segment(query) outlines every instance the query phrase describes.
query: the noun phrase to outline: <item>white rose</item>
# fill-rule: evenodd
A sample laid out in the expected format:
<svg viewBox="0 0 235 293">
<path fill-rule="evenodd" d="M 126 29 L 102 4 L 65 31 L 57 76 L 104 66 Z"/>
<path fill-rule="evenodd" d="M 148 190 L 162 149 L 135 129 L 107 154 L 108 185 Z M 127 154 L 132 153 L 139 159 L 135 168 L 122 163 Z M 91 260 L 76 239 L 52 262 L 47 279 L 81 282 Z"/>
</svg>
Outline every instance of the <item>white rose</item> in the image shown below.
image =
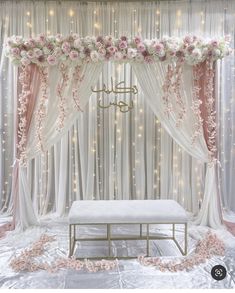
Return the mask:
<svg viewBox="0 0 235 293">
<path fill-rule="evenodd" d="M 135 58 L 137 62 L 142 62 L 144 60 L 144 56 L 141 54 L 137 54 Z"/>
<path fill-rule="evenodd" d="M 97 62 L 99 61 L 99 55 L 97 51 L 92 51 L 90 54 L 90 56 L 92 60 L 92 61 Z"/>
<path fill-rule="evenodd" d="M 127 55 L 129 59 L 131 59 L 135 57 L 137 53 L 135 49 L 129 48 L 128 47 Z"/>
<path fill-rule="evenodd" d="M 50 52 L 50 50 L 46 47 L 44 47 L 43 50 L 44 54 L 49 54 Z"/>
</svg>

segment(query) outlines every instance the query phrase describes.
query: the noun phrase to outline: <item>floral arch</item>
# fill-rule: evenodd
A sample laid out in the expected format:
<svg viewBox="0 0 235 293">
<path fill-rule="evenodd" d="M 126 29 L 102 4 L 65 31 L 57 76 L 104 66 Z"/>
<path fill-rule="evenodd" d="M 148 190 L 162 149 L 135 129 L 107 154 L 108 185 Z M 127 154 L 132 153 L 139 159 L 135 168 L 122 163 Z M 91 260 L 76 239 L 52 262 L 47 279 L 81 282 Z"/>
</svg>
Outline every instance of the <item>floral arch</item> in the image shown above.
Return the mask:
<svg viewBox="0 0 235 293">
<path fill-rule="evenodd" d="M 13 36 L 8 40 L 5 49 L 6 54 L 16 66 L 16 77 L 18 109 L 16 114 L 17 144 L 17 152 L 13 170 L 13 191 L 15 200 L 14 219 L 14 226 L 18 225 L 22 228 L 37 224 L 37 219 L 34 212 L 27 180 L 27 161 L 35 157 L 39 152 L 43 152 L 58 141 L 73 123 L 77 116 L 77 112 L 82 110 L 91 95 L 91 86 L 95 84 L 100 74 L 104 61 L 121 62 L 127 62 L 131 64 L 142 89 L 151 108 L 163 126 L 179 145 L 191 155 L 200 160 L 207 163 L 207 169 L 205 181 L 205 189 L 202 207 L 197 218 L 196 223 L 210 226 L 214 228 L 220 227 L 222 223 L 219 194 L 216 182 L 217 153 L 216 142 L 216 119 L 215 104 L 216 92 L 215 87 L 216 61 L 230 54 L 229 41 L 228 37 L 217 39 L 205 39 L 195 36 L 187 36 L 183 38 L 166 37 L 162 39 L 143 40 L 139 37 L 130 40 L 125 36 L 115 39 L 110 36 L 90 37 L 81 38 L 76 34 L 65 37 L 60 35 L 52 36 L 39 35 L 39 37 L 26 39 Z"/>
</svg>

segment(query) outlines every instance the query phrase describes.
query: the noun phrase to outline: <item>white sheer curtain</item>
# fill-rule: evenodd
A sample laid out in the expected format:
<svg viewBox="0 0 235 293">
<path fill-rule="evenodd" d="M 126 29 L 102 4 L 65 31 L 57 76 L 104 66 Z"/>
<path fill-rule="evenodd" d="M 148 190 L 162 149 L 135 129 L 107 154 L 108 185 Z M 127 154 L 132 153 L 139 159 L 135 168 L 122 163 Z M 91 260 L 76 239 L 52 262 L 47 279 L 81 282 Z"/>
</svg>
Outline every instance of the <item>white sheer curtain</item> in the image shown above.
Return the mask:
<svg viewBox="0 0 235 293">
<path fill-rule="evenodd" d="M 178 112 L 182 109 L 177 105 L 175 96 L 171 96 L 173 111 L 169 113 L 169 117 L 168 118 L 165 112 L 165 107 L 162 98 L 164 96 L 163 87 L 167 73 L 167 63 L 159 63 L 147 64 L 137 64 L 133 63 L 132 65 L 148 102 L 156 115 L 160 120 L 162 125 L 176 142 L 186 151 L 195 158 L 203 162 L 209 163 L 209 152 L 202 131 L 193 144 L 192 143 L 192 138 L 194 134 L 196 117 L 192 111 L 193 99 L 193 93 L 192 89 L 193 79 L 193 73 L 192 66 L 184 65 L 183 70 L 182 84 L 180 87 L 183 102 L 186 110 L 186 114 L 184 119 L 179 127 L 176 127 L 177 117 Z M 221 216 L 219 212 L 219 208 L 220 204 L 217 190 L 216 169 L 216 164 L 210 166 L 208 163 L 205 181 L 205 187 L 203 203 L 196 223 L 214 228 L 221 227 Z"/>
<path fill-rule="evenodd" d="M 164 130 L 146 103 L 143 92 L 139 91 L 134 108 L 129 114 L 121 115 L 113 109 L 105 111 L 97 108 L 97 97 L 93 95 L 88 104 L 73 125 L 64 139 L 65 148 L 60 141 L 49 150 L 43 160 L 39 156 L 29 163 L 30 171 L 27 175 L 31 180 L 30 189 L 34 207 L 39 215 L 58 210 L 58 192 L 60 179 L 66 179 L 66 202 L 62 205 L 65 213 L 74 199 L 98 198 L 173 198 L 180 202 L 187 210 L 196 214 L 204 192 L 205 165 L 189 156 L 175 143 Z M 0 127 L 0 202 L 2 210 L 10 213 L 12 209 L 11 188 L 11 167 L 13 163 L 13 117 L 14 101 L 13 68 L 3 53 L 3 42 L 7 36 L 16 35 L 30 36 L 44 32 L 50 34 L 62 33 L 66 35 L 73 31 L 83 36 L 90 35 L 110 35 L 119 36 L 127 33 L 130 37 L 141 34 L 143 38 L 161 37 L 165 35 L 184 35 L 189 32 L 205 36 L 217 36 L 228 34 L 234 35 L 234 24 L 235 2 L 227 0 L 190 1 L 186 0 L 175 1 L 100 3 L 83 3 L 76 1 L 1 1 L 0 6 Z M 221 62 L 221 87 L 219 105 L 220 136 L 221 186 L 224 206 L 228 209 L 235 211 L 234 192 L 234 115 L 234 55 Z M 137 82 L 129 66 L 107 65 L 102 72 L 99 83 L 107 83 L 111 75 L 121 80 L 125 78 L 128 84 Z M 66 171 L 61 167 L 65 164 L 69 165 Z M 131 97 L 126 97 L 128 102 Z"/>
<path fill-rule="evenodd" d="M 59 98 L 57 92 L 57 87 L 61 80 L 60 72 L 58 66 L 56 66 L 49 69 L 48 76 L 48 99 L 46 103 L 45 117 L 43 123 L 42 133 L 43 141 L 43 149 L 45 151 L 55 144 L 61 139 L 61 146 L 64 154 L 68 153 L 68 146 L 66 143 L 67 134 L 66 133 L 73 124 L 78 114 L 78 112 L 74 104 L 72 93 L 73 85 L 73 77 L 74 69 L 71 65 L 68 72 L 68 82 L 62 94 L 66 97 L 65 106 L 65 115 L 64 126 L 62 130 L 58 133 L 58 123 L 59 111 L 58 107 L 59 103 Z M 37 224 L 37 219 L 34 211 L 34 207 L 31 198 L 30 182 L 27 176 L 27 168 L 23 166 L 19 166 L 19 193 L 17 199 L 17 213 L 16 222 L 20 224 L 21 228 L 27 228 L 28 226 Z M 81 71 L 81 76 L 84 77 L 78 89 L 78 95 L 80 98 L 80 107 L 84 107 L 88 101 L 91 94 L 91 86 L 99 77 L 102 68 L 102 64 L 94 64 L 90 63 L 84 65 Z M 38 107 L 39 107 L 43 92 L 39 92 L 37 103 L 32 121 L 30 125 L 29 134 L 27 142 L 26 151 L 28 160 L 35 157 L 41 153 L 36 134 L 38 130 L 36 124 L 37 116 L 36 116 Z M 68 165 L 64 162 L 61 162 L 59 169 L 61 170 L 59 178 L 59 184 L 56 196 L 56 212 L 59 217 L 63 214 L 67 195 L 66 190 L 66 177 L 64 176 Z M 38 180 L 35 177 L 34 180 Z"/>
</svg>

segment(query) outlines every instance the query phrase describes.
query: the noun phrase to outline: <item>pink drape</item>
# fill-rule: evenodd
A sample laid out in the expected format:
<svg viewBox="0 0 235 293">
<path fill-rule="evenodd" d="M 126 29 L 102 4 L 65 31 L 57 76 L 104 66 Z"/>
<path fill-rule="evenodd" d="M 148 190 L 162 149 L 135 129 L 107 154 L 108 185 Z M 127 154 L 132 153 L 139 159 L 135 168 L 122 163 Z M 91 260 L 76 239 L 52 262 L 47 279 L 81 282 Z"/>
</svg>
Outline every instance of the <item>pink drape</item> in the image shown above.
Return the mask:
<svg viewBox="0 0 235 293">
<path fill-rule="evenodd" d="M 29 85 L 28 89 L 29 91 L 27 107 L 26 114 L 26 137 L 28 134 L 33 114 L 35 107 L 36 101 L 40 86 L 40 77 L 38 67 L 33 64 L 28 66 L 25 70 L 27 70 L 30 76 Z M 13 219 L 11 223 L 7 223 L 0 227 L 0 239 L 4 236 L 6 231 L 9 231 L 14 229 L 17 223 L 18 202 L 19 196 L 18 198 L 19 192 L 19 152 L 16 152 L 16 156 L 15 161 L 13 166 L 12 179 L 12 185 L 13 207 Z M 18 97 L 22 90 L 22 86 L 19 81 L 20 70 L 19 68 L 17 76 L 17 99 L 16 104 L 18 110 L 19 101 Z M 18 114 L 17 112 L 16 122 L 15 145 L 16 151 L 19 140 L 19 134 L 18 136 L 19 124 Z"/>
<path fill-rule="evenodd" d="M 201 112 L 201 116 L 203 120 L 203 132 L 205 140 L 209 150 L 209 144 L 208 142 L 209 138 L 208 134 L 207 129 L 208 114 L 206 104 L 206 96 L 205 92 L 206 88 L 206 72 L 207 68 L 206 65 L 206 61 L 204 61 L 204 62 L 200 64 L 200 70 L 202 74 L 200 78 L 200 86 L 199 97 L 202 103 L 201 102 L 200 108 Z M 218 177 L 218 164 L 216 165 L 217 173 L 217 190 L 219 206 L 220 210 L 219 210 L 221 218 L 221 220 L 223 223 L 232 234 L 235 235 L 235 223 L 229 222 L 224 220 L 223 217 L 222 210 L 221 195 L 220 191 L 218 187 L 219 178 Z M 214 78 L 213 82 L 214 86 L 212 87 L 214 88 L 213 95 L 215 99 L 215 80 L 216 82 L 215 73 L 215 62 L 214 65 Z M 216 107 L 215 103 L 214 102 L 214 111 Z"/>
</svg>

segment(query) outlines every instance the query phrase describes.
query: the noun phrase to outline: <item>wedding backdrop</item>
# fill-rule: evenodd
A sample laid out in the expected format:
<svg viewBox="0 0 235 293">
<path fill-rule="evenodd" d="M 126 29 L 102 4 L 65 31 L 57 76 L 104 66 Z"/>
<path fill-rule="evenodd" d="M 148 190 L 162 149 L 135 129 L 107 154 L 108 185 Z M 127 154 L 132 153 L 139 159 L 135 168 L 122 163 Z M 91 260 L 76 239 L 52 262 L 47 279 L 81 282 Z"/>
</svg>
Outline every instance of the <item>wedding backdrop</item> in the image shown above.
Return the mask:
<svg viewBox="0 0 235 293">
<path fill-rule="evenodd" d="M 7 288 L 83 288 L 141 288 L 172 287 L 231 288 L 235 286 L 234 265 L 235 206 L 234 159 L 234 106 L 235 68 L 234 48 L 235 2 L 229 0 L 127 1 L 40 1 L 0 1 L 0 234 L 0 288 Z M 68 257 L 68 213 L 73 202 L 79 200 L 134 200 L 173 199 L 186 209 L 189 221 L 188 236 L 188 255 L 180 258 L 179 252 L 170 240 L 152 241 L 150 258 L 139 257 L 136 261 L 79 261 Z M 111 250 L 126 255 L 137 255 L 144 246 L 137 241 L 125 241 L 113 241 Z M 78 251 L 92 257 L 93 249 L 106 255 L 106 244 L 80 244 Z M 212 280 L 211 268 L 219 263 L 227 268 L 227 277 L 219 282 Z M 83 235 L 99 235 L 106 232 L 103 227 L 78 227 Z M 118 233 L 131 235 L 139 232 L 136 228 L 123 225 L 114 229 Z M 152 233 L 168 236 L 171 228 L 166 225 L 162 232 L 158 226 L 151 228 Z M 180 244 L 187 242 L 182 236 L 182 229 L 173 226 L 173 238 L 176 232 Z M 144 234 L 149 228 L 143 228 Z"/>
</svg>

